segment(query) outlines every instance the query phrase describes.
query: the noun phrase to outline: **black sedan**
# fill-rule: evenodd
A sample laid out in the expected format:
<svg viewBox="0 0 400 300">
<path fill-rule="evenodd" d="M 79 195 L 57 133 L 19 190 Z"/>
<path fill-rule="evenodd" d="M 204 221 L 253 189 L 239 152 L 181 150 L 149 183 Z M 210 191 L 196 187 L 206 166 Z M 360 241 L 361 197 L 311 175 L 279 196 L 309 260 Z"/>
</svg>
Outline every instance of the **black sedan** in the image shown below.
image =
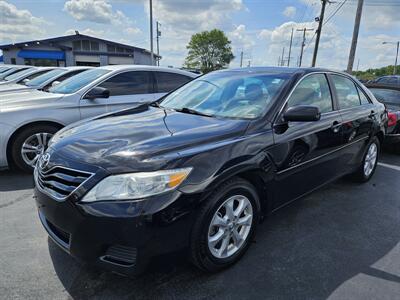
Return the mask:
<svg viewBox="0 0 400 300">
<path fill-rule="evenodd" d="M 400 86 L 375 84 L 368 84 L 366 85 L 374 95 L 378 101 L 385 104 L 387 108 L 388 112 L 387 133 L 386 131 L 385 143 L 394 148 L 394 150 L 400 153 Z"/>
<path fill-rule="evenodd" d="M 249 247 L 261 219 L 271 212 L 327 183 L 349 174 L 358 182 L 366 182 L 373 176 L 384 136 L 385 109 L 364 86 L 347 74 L 322 69 L 258 68 L 245 68 L 214 72 L 200 77 L 167 95 L 160 101 L 92 119 L 63 129 L 52 138 L 49 149 L 39 160 L 35 170 L 35 191 L 40 220 L 50 236 L 61 248 L 74 257 L 123 274 L 134 274 L 142 270 L 152 257 L 186 248 L 193 264 L 206 271 L 215 272 L 227 267 L 239 260 Z"/>
</svg>

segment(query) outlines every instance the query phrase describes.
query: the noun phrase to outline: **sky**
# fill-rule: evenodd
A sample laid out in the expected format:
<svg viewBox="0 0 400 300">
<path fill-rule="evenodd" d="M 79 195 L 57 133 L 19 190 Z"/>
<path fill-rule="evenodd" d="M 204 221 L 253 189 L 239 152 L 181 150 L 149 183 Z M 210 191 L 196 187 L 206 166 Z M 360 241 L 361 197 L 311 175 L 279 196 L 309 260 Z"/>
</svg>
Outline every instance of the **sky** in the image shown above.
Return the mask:
<svg viewBox="0 0 400 300">
<path fill-rule="evenodd" d="M 307 30 L 303 66 L 310 66 L 315 40 L 315 30 L 319 24 L 315 21 L 321 8 L 321 0 L 153 0 L 154 21 L 159 21 L 161 25 L 160 54 L 163 58 L 160 65 L 181 67 L 187 53 L 186 47 L 192 34 L 205 30 L 222 29 L 231 41 L 235 59 L 231 62 L 230 67 L 238 67 L 240 63 L 240 55 L 243 50 L 244 65 L 260 66 L 277 65 L 284 47 L 287 60 L 292 27 L 294 32 L 290 66 L 296 66 L 300 52 L 302 33 L 296 29 L 308 28 L 313 30 Z M 150 49 L 149 28 L 149 0 L 0 0 L 0 44 L 53 37 L 74 33 L 75 29 L 81 33 L 143 48 Z M 400 40 L 400 0 L 365 0 L 354 69 L 362 70 L 394 64 L 396 49 L 394 44 L 382 44 L 386 41 L 395 42 Z M 346 68 L 352 36 L 357 0 L 336 0 L 327 6 L 317 61 L 317 66 L 332 68 L 342 70 Z"/>
</svg>

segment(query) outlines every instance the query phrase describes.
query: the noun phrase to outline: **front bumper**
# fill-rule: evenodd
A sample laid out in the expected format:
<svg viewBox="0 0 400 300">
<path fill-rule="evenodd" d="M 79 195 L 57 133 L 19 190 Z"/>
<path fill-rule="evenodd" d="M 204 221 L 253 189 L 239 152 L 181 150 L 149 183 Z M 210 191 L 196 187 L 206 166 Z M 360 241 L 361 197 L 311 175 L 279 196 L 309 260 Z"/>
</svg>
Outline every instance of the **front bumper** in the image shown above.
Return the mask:
<svg viewBox="0 0 400 300">
<path fill-rule="evenodd" d="M 152 257 L 184 248 L 188 245 L 194 212 L 193 197 L 189 198 L 176 191 L 143 201 L 135 202 L 104 202 L 83 204 L 72 200 L 56 201 L 36 188 L 35 193 L 39 217 L 44 227 L 55 243 L 72 256 L 82 261 L 99 266 L 108 270 L 127 275 L 133 275 L 142 271 Z"/>
<path fill-rule="evenodd" d="M 14 128 L 10 126 L 3 123 L 0 123 L 0 169 L 8 167 L 7 156 L 7 145 L 8 139 L 12 132 L 13 132 Z"/>
</svg>

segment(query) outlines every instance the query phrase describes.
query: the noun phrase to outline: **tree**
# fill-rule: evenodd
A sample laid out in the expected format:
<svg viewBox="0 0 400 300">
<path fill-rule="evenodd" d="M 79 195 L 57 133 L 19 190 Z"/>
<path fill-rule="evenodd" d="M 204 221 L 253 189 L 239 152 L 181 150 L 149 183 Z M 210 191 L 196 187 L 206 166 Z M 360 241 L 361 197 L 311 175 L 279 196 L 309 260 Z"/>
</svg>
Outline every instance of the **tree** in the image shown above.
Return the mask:
<svg viewBox="0 0 400 300">
<path fill-rule="evenodd" d="M 394 65 L 390 65 L 388 66 L 375 69 L 368 69 L 365 71 L 354 71 L 352 74 L 360 79 L 369 80 L 374 79 L 377 77 L 379 77 L 387 75 L 392 75 L 394 70 Z M 400 75 L 400 71 L 399 67 L 396 73 L 398 74 L 396 75 Z"/>
<path fill-rule="evenodd" d="M 217 29 L 214 29 L 210 31 L 205 31 L 192 35 L 190 42 L 187 46 L 188 54 L 185 61 L 185 66 L 189 68 L 195 68 L 199 69 L 204 73 L 206 73 L 226 67 L 233 60 L 234 56 L 232 52 L 231 43 L 222 31 Z"/>
</svg>

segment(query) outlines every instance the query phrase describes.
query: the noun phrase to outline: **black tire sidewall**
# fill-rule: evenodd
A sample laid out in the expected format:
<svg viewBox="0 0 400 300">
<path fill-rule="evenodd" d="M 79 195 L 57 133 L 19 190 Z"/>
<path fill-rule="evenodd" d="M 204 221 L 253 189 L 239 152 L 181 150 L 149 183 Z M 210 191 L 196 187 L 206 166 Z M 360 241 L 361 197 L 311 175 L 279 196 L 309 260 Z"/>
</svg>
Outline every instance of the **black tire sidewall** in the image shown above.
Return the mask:
<svg viewBox="0 0 400 300">
<path fill-rule="evenodd" d="M 221 189 L 217 189 L 215 193 L 211 195 L 205 204 L 205 207 L 199 212 L 198 219 L 197 229 L 194 230 L 193 234 L 196 235 L 194 242 L 199 244 L 195 247 L 198 251 L 197 256 L 202 260 L 203 269 L 210 271 L 217 271 L 231 265 L 240 259 L 249 247 L 254 235 L 259 219 L 259 215 L 260 207 L 258 195 L 254 187 L 245 180 L 238 179 L 230 182 L 228 185 Z M 212 255 L 208 247 L 208 232 L 211 221 L 216 211 L 227 199 L 234 195 L 243 195 L 247 197 L 252 204 L 253 214 L 253 218 L 250 231 L 240 250 L 233 255 L 227 258 L 217 258 Z"/>
<path fill-rule="evenodd" d="M 11 156 L 14 166 L 21 170 L 25 172 L 32 172 L 34 168 L 26 164 L 22 157 L 21 153 L 21 149 L 23 144 L 27 138 L 37 133 L 42 133 L 44 132 L 54 134 L 60 129 L 51 125 L 38 125 L 36 126 L 28 127 L 24 129 L 19 133 L 18 133 L 16 137 L 13 141 L 11 147 Z"/>
</svg>

